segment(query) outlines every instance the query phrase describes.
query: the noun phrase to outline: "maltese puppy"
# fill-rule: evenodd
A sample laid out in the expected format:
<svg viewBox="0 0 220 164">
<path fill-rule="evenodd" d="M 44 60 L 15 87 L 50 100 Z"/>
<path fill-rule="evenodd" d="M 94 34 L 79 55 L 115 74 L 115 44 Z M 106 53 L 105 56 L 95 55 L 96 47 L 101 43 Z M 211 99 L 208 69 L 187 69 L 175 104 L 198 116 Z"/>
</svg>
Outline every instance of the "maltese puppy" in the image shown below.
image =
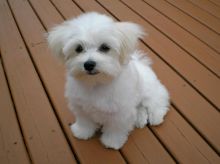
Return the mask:
<svg viewBox="0 0 220 164">
<path fill-rule="evenodd" d="M 131 130 L 135 127 L 142 128 L 148 123 L 151 125 L 157 125 L 163 122 L 163 119 L 169 108 L 169 96 L 167 90 L 160 82 L 151 68 L 149 59 L 141 52 L 136 50 L 137 40 L 144 35 L 143 29 L 138 24 L 127 22 L 116 22 L 108 16 L 93 12 L 82 15 L 74 19 L 69 20 L 54 28 L 48 34 L 48 40 L 49 46 L 55 55 L 66 65 L 67 71 L 67 79 L 65 91 L 65 95 L 68 100 L 70 109 L 76 117 L 76 122 L 70 126 L 75 137 L 86 140 L 93 136 L 98 129 L 102 130 L 101 141 L 107 148 L 120 149 L 126 141 Z"/>
</svg>

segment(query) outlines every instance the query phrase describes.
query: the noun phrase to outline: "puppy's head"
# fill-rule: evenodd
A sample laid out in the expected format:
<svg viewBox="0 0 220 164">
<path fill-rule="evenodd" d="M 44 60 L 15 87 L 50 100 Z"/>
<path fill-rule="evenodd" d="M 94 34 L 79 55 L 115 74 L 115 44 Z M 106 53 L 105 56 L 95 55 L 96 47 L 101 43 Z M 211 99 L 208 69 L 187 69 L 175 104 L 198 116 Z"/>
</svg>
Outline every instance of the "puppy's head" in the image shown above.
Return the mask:
<svg viewBox="0 0 220 164">
<path fill-rule="evenodd" d="M 125 22 L 114 22 L 111 18 L 104 15 L 93 12 L 82 15 L 74 19 L 67 21 L 60 25 L 52 29 L 48 34 L 48 40 L 49 46 L 52 50 L 54 55 L 56 55 L 60 60 L 64 62 L 67 68 L 68 73 L 73 76 L 77 79 L 89 83 L 104 83 L 110 81 L 119 75 L 121 71 L 123 66 L 127 63 L 129 59 L 129 55 L 135 50 L 138 39 L 142 37 L 144 33 L 142 29 L 139 25 L 133 23 Z"/>
</svg>

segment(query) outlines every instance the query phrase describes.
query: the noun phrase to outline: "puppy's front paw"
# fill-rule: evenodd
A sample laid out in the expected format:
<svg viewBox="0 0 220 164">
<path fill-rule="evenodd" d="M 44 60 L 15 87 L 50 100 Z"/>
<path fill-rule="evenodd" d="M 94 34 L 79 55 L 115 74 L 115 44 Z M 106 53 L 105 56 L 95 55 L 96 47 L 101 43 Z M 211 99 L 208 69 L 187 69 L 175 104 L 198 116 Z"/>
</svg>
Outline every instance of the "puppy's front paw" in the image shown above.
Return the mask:
<svg viewBox="0 0 220 164">
<path fill-rule="evenodd" d="M 76 123 L 75 123 L 70 126 L 70 127 L 73 134 L 76 138 L 82 139 L 86 140 L 90 138 L 94 135 L 95 131 L 96 130 L 89 127 L 81 126 L 80 124 Z"/>
<path fill-rule="evenodd" d="M 106 147 L 107 148 L 112 148 L 117 150 L 121 148 L 127 140 L 127 134 L 120 133 L 119 135 L 119 133 L 115 134 L 104 133 L 104 135 L 103 133 L 101 137 L 101 141 Z"/>
<path fill-rule="evenodd" d="M 136 128 L 144 128 L 146 126 L 148 122 L 147 123 L 147 118 L 142 117 L 138 117 L 135 123 Z"/>
<path fill-rule="evenodd" d="M 150 112 L 149 115 L 148 120 L 150 125 L 158 125 L 162 123 L 164 119 L 164 117 L 166 113 L 167 110 L 156 110 L 158 111 Z"/>
</svg>

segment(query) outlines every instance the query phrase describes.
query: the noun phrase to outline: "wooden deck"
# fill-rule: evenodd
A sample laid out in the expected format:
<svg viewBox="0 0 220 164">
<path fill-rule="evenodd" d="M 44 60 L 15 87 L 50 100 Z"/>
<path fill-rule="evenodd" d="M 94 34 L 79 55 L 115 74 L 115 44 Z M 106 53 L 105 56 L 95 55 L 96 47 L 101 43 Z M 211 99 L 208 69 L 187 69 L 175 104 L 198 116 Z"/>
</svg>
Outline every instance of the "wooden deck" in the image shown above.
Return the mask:
<svg viewBox="0 0 220 164">
<path fill-rule="evenodd" d="M 132 163 L 136 164 L 143 163 L 216 163 L 220 164 L 220 28 L 220 0 L 122 0 L 118 1 L 114 0 L 16 0 L 0 0 L 0 7 L 0 164 L 19 164 L 32 163 L 41 164 L 58 163 L 62 164 L 79 163 Z M 131 21 L 141 24 L 150 35 L 140 42 L 140 48 L 148 53 L 153 62 L 153 68 L 161 80 L 166 86 L 171 94 L 172 104 L 164 123 L 158 127 L 147 127 L 143 129 L 137 129 L 132 132 L 127 143 L 121 150 L 117 151 L 106 149 L 100 144 L 98 136 L 86 141 L 78 140 L 72 136 L 69 125 L 74 122 L 74 117 L 68 110 L 64 96 L 65 71 L 63 66 L 59 64 L 49 52 L 44 36 L 48 29 L 64 20 L 88 11 L 96 11 L 110 15 L 120 21 Z"/>
</svg>

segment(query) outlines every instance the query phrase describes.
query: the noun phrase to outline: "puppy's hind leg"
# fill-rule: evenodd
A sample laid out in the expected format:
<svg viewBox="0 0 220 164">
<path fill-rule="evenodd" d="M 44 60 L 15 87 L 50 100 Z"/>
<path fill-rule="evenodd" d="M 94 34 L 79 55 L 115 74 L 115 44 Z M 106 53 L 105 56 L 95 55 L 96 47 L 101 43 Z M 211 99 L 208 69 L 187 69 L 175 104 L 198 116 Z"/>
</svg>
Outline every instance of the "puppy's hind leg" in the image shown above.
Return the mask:
<svg viewBox="0 0 220 164">
<path fill-rule="evenodd" d="M 143 102 L 143 106 L 147 107 L 148 119 L 148 121 L 150 125 L 158 125 L 162 123 L 164 119 L 164 117 L 168 111 L 169 109 L 169 97 L 168 93 L 165 88 L 161 84 L 158 88 L 158 92 L 156 92 L 149 97 L 144 100 Z"/>
<path fill-rule="evenodd" d="M 137 112 L 135 126 L 138 128 L 142 128 L 146 126 L 147 124 L 148 118 L 147 107 L 143 106 L 142 102 L 141 104 L 140 102 L 136 108 Z"/>
</svg>

